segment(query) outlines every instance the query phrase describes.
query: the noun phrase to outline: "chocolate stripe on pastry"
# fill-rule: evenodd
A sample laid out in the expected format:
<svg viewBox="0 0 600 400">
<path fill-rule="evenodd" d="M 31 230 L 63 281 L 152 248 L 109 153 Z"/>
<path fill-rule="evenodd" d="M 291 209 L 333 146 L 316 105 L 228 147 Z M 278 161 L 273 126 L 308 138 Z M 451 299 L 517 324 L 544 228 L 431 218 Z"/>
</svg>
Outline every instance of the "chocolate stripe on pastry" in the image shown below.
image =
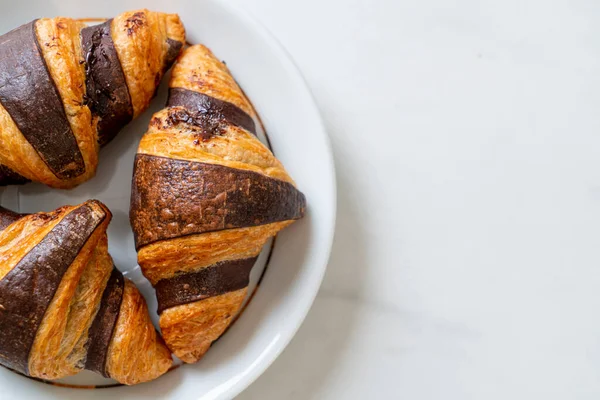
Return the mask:
<svg viewBox="0 0 600 400">
<path fill-rule="evenodd" d="M 8 226 L 27 215 L 28 214 L 19 214 L 0 206 L 0 232 L 7 228 Z"/>
<path fill-rule="evenodd" d="M 28 357 L 38 329 L 48 306 L 53 298 L 65 272 L 73 262 L 89 237 L 106 216 L 96 216 L 90 206 L 81 206 L 68 214 L 35 246 L 17 264 L 0 282 L 0 363 L 28 375 Z"/>
<path fill-rule="evenodd" d="M 153 242 L 187 235 L 233 228 L 248 227 L 301 218 L 304 214 L 305 198 L 292 184 L 254 172 L 217 165 L 174 159 L 142 154 L 137 154 L 135 160 L 130 215 L 137 249 Z"/>
<path fill-rule="evenodd" d="M 76 177 L 85 172 L 85 165 L 80 150 L 65 113 L 60 96 L 46 66 L 35 32 L 35 20 L 18 28 L 0 37 L 0 102 L 7 111 L 25 138 L 33 147 L 51 171 L 60 179 L 66 180 Z"/>
<path fill-rule="evenodd" d="M 197 301 L 234 291 L 247 287 L 249 283 L 250 272 L 258 257 L 221 262 L 202 269 L 196 272 L 183 274 L 171 278 L 160 280 L 155 286 L 158 303 L 158 314 L 162 313 L 164 310 L 172 307 Z"/>
<path fill-rule="evenodd" d="M 180 52 L 182 47 L 183 47 L 183 43 L 179 41 L 169 38 L 167 38 L 167 44 L 168 48 L 165 59 L 163 68 L 163 72 L 167 71 L 176 59 Z"/>
<path fill-rule="evenodd" d="M 8 167 L 0 163 L 0 186 L 14 185 L 18 185 L 30 182 L 30 180 L 22 176 Z"/>
<path fill-rule="evenodd" d="M 123 276 L 119 270 L 114 267 L 107 285 L 103 293 L 99 309 L 89 331 L 88 340 L 88 350 L 85 368 L 99 373 L 108 378 L 110 377 L 106 370 L 106 363 L 108 351 L 120 310 L 123 297 L 124 287 L 124 280 Z"/>
<path fill-rule="evenodd" d="M 191 90 L 180 88 L 169 88 L 169 98 L 167 103 L 167 107 L 173 107 L 180 106 L 189 111 L 189 121 L 184 121 L 204 128 L 207 127 L 214 129 L 224 122 L 240 127 L 256 135 L 256 130 L 255 123 L 251 116 L 235 105 L 231 103 Z"/>
<path fill-rule="evenodd" d="M 85 28 L 81 31 L 82 49 L 85 55 L 86 71 L 86 97 L 90 110 L 100 118 L 97 127 L 99 145 L 104 145 L 114 138 L 121 128 L 133 119 L 133 108 L 130 95 L 123 70 L 111 36 L 110 30 L 112 18 L 104 23 Z"/>
</svg>

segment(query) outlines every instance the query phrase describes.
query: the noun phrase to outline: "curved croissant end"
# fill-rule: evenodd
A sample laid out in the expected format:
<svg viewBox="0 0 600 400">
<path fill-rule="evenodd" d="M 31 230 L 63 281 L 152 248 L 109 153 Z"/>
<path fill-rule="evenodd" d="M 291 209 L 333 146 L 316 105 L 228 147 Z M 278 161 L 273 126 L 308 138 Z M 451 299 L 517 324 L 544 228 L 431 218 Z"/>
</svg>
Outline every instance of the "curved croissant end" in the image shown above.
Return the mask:
<svg viewBox="0 0 600 400">
<path fill-rule="evenodd" d="M 126 280 L 114 266 L 107 248 L 106 228 L 111 218 L 110 212 L 102 203 L 92 200 L 77 206 L 66 206 L 49 213 L 22 215 L 0 208 L 0 363 L 27 375 L 45 379 L 55 379 L 75 374 L 85 368 L 95 371 L 125 384 L 133 384 L 154 379 L 168 370 L 172 362 L 169 352 L 151 324 L 143 298 L 133 284 Z"/>
<path fill-rule="evenodd" d="M 135 237 L 139 263 L 145 275 L 156 288 L 159 305 L 161 331 L 168 346 L 183 361 L 191 363 L 198 360 L 224 331 L 240 308 L 246 294 L 250 271 L 264 244 L 280 230 L 304 215 L 305 199 L 281 164 L 255 136 L 255 112 L 226 67 L 205 46 L 197 45 L 185 50 L 173 68 L 168 106 L 154 115 L 138 149 L 133 177 L 130 218 Z"/>
<path fill-rule="evenodd" d="M 146 109 L 164 73 L 171 65 L 185 42 L 185 31 L 177 15 L 140 10 L 124 13 L 99 25 L 87 27 L 81 22 L 65 17 L 37 19 L 0 37 L 0 185 L 23 183 L 31 179 L 56 188 L 71 188 L 91 178 L 96 172 L 99 147 L 109 142 L 123 126 Z"/>
</svg>

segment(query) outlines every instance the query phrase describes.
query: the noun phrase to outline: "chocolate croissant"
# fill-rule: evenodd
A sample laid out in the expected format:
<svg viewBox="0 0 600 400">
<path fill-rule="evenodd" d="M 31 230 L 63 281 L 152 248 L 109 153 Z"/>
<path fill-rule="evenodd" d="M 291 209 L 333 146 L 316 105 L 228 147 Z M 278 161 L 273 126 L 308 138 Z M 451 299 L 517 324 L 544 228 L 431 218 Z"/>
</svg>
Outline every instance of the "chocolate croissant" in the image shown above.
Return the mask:
<svg viewBox="0 0 600 400">
<path fill-rule="evenodd" d="M 109 210 L 100 202 L 92 200 L 77 206 L 65 206 L 52 212 L 27 215 L 15 213 L 0 207 L 0 363 L 23 374 L 44 379 L 55 379 L 75 374 L 83 369 L 91 370 L 129 385 L 154 379 L 166 372 L 172 364 L 170 353 L 150 320 L 145 302 L 136 287 L 115 268 L 107 249 L 106 229 L 111 217 Z"/>
<path fill-rule="evenodd" d="M 214 341 L 223 333 L 242 304 L 246 295 L 250 272 L 264 244 L 279 231 L 304 215 L 305 199 L 281 164 L 256 136 L 255 111 L 225 66 L 205 46 L 197 45 L 184 50 L 173 68 L 167 107 L 155 114 L 139 146 L 135 161 L 131 200 L 130 217 L 141 269 L 156 289 L 161 330 L 167 345 L 176 356 L 189 363 L 198 361 Z"/>
<path fill-rule="evenodd" d="M 165 71 L 169 68 L 179 53 L 185 40 L 184 28 L 177 15 L 140 10 L 123 13 L 101 24 L 88 27 L 82 22 L 64 17 L 37 19 L 0 36 L 0 185 L 17 184 L 33 180 L 58 188 L 71 188 L 91 178 L 96 172 L 99 147 L 109 142 L 121 128 L 147 108 Z"/>
</svg>

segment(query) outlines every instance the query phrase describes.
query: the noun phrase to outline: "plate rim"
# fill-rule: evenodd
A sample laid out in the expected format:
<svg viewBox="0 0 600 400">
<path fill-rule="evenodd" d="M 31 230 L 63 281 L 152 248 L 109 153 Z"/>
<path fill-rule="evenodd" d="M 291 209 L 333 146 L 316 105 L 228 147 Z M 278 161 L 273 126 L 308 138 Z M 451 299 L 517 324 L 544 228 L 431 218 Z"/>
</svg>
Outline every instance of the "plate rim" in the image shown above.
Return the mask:
<svg viewBox="0 0 600 400">
<path fill-rule="evenodd" d="M 314 94 L 307 81 L 293 57 L 272 32 L 249 10 L 235 4 L 229 0 L 207 0 L 218 3 L 248 24 L 275 53 L 287 71 L 300 82 L 310 100 L 310 106 L 316 117 L 315 121 L 320 128 L 328 156 L 327 160 L 321 160 L 326 163 L 331 176 L 330 186 L 331 190 L 331 211 L 330 220 L 326 225 L 330 231 L 327 235 L 328 241 L 324 247 L 326 249 L 320 269 L 318 279 L 307 303 L 302 311 L 302 316 L 296 322 L 294 327 L 285 338 L 282 338 L 277 348 L 272 350 L 270 354 L 246 376 L 246 379 L 239 381 L 223 393 L 223 398 L 235 398 L 256 381 L 275 361 L 285 350 L 304 322 L 313 305 L 322 284 L 329 262 L 334 238 L 337 215 L 337 180 L 331 140 L 326 128 L 320 111 L 317 105 Z"/>
<path fill-rule="evenodd" d="M 312 306 L 322 284 L 329 260 L 334 239 L 337 214 L 337 185 L 334 158 L 330 139 L 313 93 L 304 76 L 291 55 L 279 41 L 274 34 L 269 31 L 250 10 L 229 0 L 201 0 L 198 5 L 204 4 L 220 9 L 231 18 L 236 20 L 256 38 L 272 56 L 292 84 L 302 100 L 302 107 L 310 116 L 310 125 L 315 138 L 319 138 L 319 146 L 323 152 L 319 160 L 320 167 L 323 171 L 321 185 L 327 189 L 326 194 L 317 204 L 327 212 L 320 216 L 319 230 L 320 243 L 318 252 L 310 263 L 304 263 L 303 270 L 310 269 L 310 280 L 303 288 L 303 299 L 294 310 L 295 316 L 287 325 L 286 330 L 279 332 L 276 342 L 262 350 L 260 356 L 238 379 L 228 384 L 226 389 L 216 393 L 187 394 L 187 388 L 185 398 L 214 398 L 223 399 L 237 396 L 254 382 L 266 371 L 281 354 L 295 336 L 305 320 Z M 186 379 L 178 384 L 186 388 L 189 384 Z M 59 393 L 52 390 L 47 395 L 55 395 Z M 172 394 L 168 394 L 164 397 L 172 398 Z M 135 390 L 130 394 L 137 397 Z M 165 11 L 172 7 L 165 5 Z M 258 288 L 258 294 L 265 288 Z M 133 8 L 126 4 L 127 9 Z M 41 383 L 29 381 L 33 384 Z M 66 4 L 72 3 L 68 0 Z M 44 384 L 48 388 L 52 387 Z M 74 393 L 78 392 L 70 389 Z"/>
</svg>

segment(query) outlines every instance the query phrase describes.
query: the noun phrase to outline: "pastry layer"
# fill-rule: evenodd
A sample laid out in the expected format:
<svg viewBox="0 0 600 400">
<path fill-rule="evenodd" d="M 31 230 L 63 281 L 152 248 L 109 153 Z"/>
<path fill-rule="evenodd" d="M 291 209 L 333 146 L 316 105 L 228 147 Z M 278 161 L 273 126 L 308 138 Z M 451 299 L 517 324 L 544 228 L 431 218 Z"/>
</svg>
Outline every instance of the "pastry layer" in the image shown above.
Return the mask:
<svg viewBox="0 0 600 400">
<path fill-rule="evenodd" d="M 56 379 L 75 374 L 86 367 L 125 384 L 134 384 L 154 379 L 168 370 L 172 363 L 170 353 L 150 320 L 143 297 L 131 282 L 126 281 L 114 267 L 108 249 L 106 230 L 111 214 L 100 202 L 92 200 L 78 206 L 66 206 L 49 213 L 23 215 L 0 208 L 0 363 L 34 377 Z"/>
<path fill-rule="evenodd" d="M 60 364 L 61 359 L 57 357 L 61 352 L 65 344 L 70 348 L 71 343 L 65 343 L 66 335 L 69 323 L 80 319 L 77 310 L 71 310 L 72 301 L 75 296 L 83 274 L 94 254 L 99 243 L 105 235 L 106 228 L 110 219 L 110 213 L 98 202 L 91 201 L 75 208 L 75 211 L 85 208 L 90 209 L 80 215 L 81 219 L 86 219 L 88 224 L 97 224 L 93 221 L 101 220 L 91 232 L 87 229 L 79 229 L 79 223 L 71 224 L 66 228 L 76 236 L 87 236 L 83 246 L 73 249 L 72 242 L 68 241 L 68 237 L 59 232 L 51 246 L 63 252 L 77 251 L 74 261 L 64 274 L 45 312 L 35 335 L 35 339 L 30 351 L 28 361 L 29 375 L 40 378 L 53 379 L 65 375 L 60 375 Z M 55 259 L 47 258 L 42 265 L 55 267 L 58 263 Z M 82 334 L 88 328 L 84 326 L 86 319 L 82 318 L 75 328 L 77 330 L 82 329 Z M 87 297 L 81 306 L 88 307 L 92 304 L 84 305 L 94 297 Z"/>
<path fill-rule="evenodd" d="M 60 95 L 47 67 L 36 34 L 36 20 L 18 28 L 2 36 L 2 43 L 0 43 L 0 101 L 22 135 L 56 177 L 64 180 L 74 178 L 85 172 L 85 163 L 66 115 Z"/>
<path fill-rule="evenodd" d="M 10 225 L 25 216 L 25 214 L 19 214 L 0 206 L 0 232 L 7 228 Z"/>
<path fill-rule="evenodd" d="M 62 17 L 39 19 L 18 28 L 0 37 L 0 141 L 0 185 L 18 184 L 33 180 L 58 188 L 71 188 L 91 178 L 96 172 L 99 144 L 105 144 L 113 138 L 124 125 L 147 108 L 165 71 L 171 66 L 185 42 L 185 31 L 177 15 L 140 10 L 121 14 L 109 22 L 88 28 L 81 22 Z"/>
<path fill-rule="evenodd" d="M 43 343 L 46 332 L 43 320 L 47 313 L 51 315 L 59 312 L 62 307 L 62 296 L 54 296 L 58 292 L 63 293 L 70 299 L 68 292 L 73 291 L 94 247 L 84 246 L 94 231 L 108 215 L 87 205 L 76 208 L 67 214 L 30 250 L 19 261 L 0 281 L 0 303 L 2 307 L 0 314 L 0 358 L 4 364 L 24 373 L 29 373 L 28 362 L 29 356 L 36 353 L 34 340 Z M 62 277 L 69 274 L 76 275 L 75 285 Z M 65 245 L 56 246 L 57 242 Z M 82 250 L 87 247 L 87 252 Z"/>
<path fill-rule="evenodd" d="M 111 35 L 111 24 L 114 20 L 110 19 L 104 23 L 82 29 L 81 34 L 82 49 L 85 57 L 86 75 L 86 99 L 91 112 L 98 116 L 97 129 L 98 141 L 101 146 L 113 139 L 122 127 L 131 121 L 133 117 L 133 107 L 123 71 Z"/>
<path fill-rule="evenodd" d="M 256 172 L 272 178 L 294 183 L 281 164 L 274 156 L 269 149 L 260 142 L 254 135 L 243 129 L 233 125 L 225 123 L 218 124 L 218 133 L 214 135 L 214 130 L 208 131 L 204 128 L 193 124 L 182 122 L 177 115 L 186 110 L 181 107 L 168 107 L 154 114 L 147 132 L 142 138 L 138 149 L 138 153 L 220 165 Z"/>
<path fill-rule="evenodd" d="M 259 254 L 268 239 L 276 235 L 279 231 L 295 221 L 285 221 L 253 227 L 223 230 L 181 237 L 153 243 L 140 249 L 138 253 L 138 262 L 144 274 L 154 286 L 159 280 L 169 278 L 181 273 L 193 272 L 210 265 L 223 261 L 250 258 Z"/>
<path fill-rule="evenodd" d="M 176 14 L 159 13 L 146 10 L 125 12 L 115 17 L 111 25 L 111 36 L 123 70 L 131 98 L 134 118 L 148 107 L 150 101 L 154 96 L 159 82 L 168 65 L 172 62 L 175 54 L 173 49 L 182 47 L 173 42 L 185 43 L 185 30 L 179 18 Z"/>
<path fill-rule="evenodd" d="M 137 289 L 129 280 L 125 280 L 123 298 L 118 318 L 109 348 L 106 366 L 106 371 L 110 377 L 124 384 L 131 385 L 152 380 L 165 373 L 173 365 L 170 353 L 161 337 L 157 333 L 150 319 L 145 301 Z"/>
<path fill-rule="evenodd" d="M 253 118 L 255 117 L 254 109 L 239 87 L 225 64 L 215 57 L 211 51 L 206 47 L 202 45 L 195 45 L 185 50 L 185 57 L 181 56 L 173 68 L 172 75 L 169 85 L 170 88 L 178 88 L 187 89 L 191 91 L 202 93 L 213 98 L 227 102 L 236 106 Z"/>
<path fill-rule="evenodd" d="M 146 277 L 155 285 L 159 302 L 160 326 L 167 345 L 182 360 L 189 363 L 198 361 L 212 344 L 227 328 L 240 308 L 246 296 L 250 270 L 266 241 L 304 215 L 305 199 L 281 164 L 255 136 L 255 111 L 224 65 L 206 47 L 198 45 L 186 49 L 175 64 L 170 84 L 170 97 L 166 108 L 154 114 L 147 132 L 140 143 L 135 163 L 130 217 L 138 251 L 138 261 Z"/>
<path fill-rule="evenodd" d="M 84 101 L 85 91 L 85 70 L 82 55 L 80 32 L 84 24 L 69 18 L 59 17 L 55 18 L 45 18 L 37 20 L 35 25 L 38 42 L 52 81 L 60 96 L 63 108 L 85 165 L 84 173 L 68 180 L 68 185 L 78 184 L 94 176 L 98 161 L 96 133 L 96 127 L 92 120 L 91 113 Z M 65 181 L 60 183 L 65 186 Z M 68 149 L 62 149 L 63 153 Z"/>
<path fill-rule="evenodd" d="M 240 127 L 256 135 L 256 128 L 255 123 L 251 116 L 235 105 L 226 101 L 221 100 L 196 91 L 180 88 L 170 88 L 167 107 L 181 107 L 188 111 L 182 116 L 180 120 L 201 127 L 206 133 L 205 140 L 217 134 L 219 127 L 223 122 Z"/>
<path fill-rule="evenodd" d="M 169 308 L 161 314 L 159 323 L 165 340 L 172 352 L 184 362 L 191 363 L 198 361 L 209 348 L 212 342 L 220 337 L 239 310 L 247 293 L 247 287 L 239 290 L 192 303 Z"/>
<path fill-rule="evenodd" d="M 95 318 L 89 330 L 89 343 L 85 365 L 85 369 L 99 373 L 105 377 L 109 377 L 106 368 L 106 363 L 110 344 L 119 314 L 123 297 L 124 287 L 124 278 L 118 269 L 113 267 L 106 286 L 103 292 L 99 308 Z"/>
<path fill-rule="evenodd" d="M 71 291 L 64 291 L 57 295 L 63 305 L 59 310 L 58 317 L 51 317 L 52 313 L 47 311 L 49 319 L 44 322 L 47 326 L 46 331 L 52 333 L 46 336 L 47 340 L 36 340 L 36 344 L 41 342 L 41 353 L 34 356 L 30 354 L 29 363 L 30 375 L 46 379 L 55 379 L 76 374 L 83 369 L 86 356 L 88 340 L 88 331 L 100 304 L 102 293 L 110 275 L 112 262 L 106 263 L 106 258 L 110 258 L 107 252 L 107 238 L 101 229 L 101 237 L 93 251 L 90 259 L 77 282 L 75 291 L 69 302 L 68 295 Z M 69 276 L 65 275 L 63 279 L 76 279 L 75 273 Z M 64 306 L 68 300 L 68 307 Z M 94 241 L 93 237 L 89 238 Z"/>
<path fill-rule="evenodd" d="M 179 39 L 173 39 L 170 37 L 167 38 L 167 49 L 163 66 L 163 72 L 167 71 L 175 61 L 179 55 L 183 47 L 183 43 L 182 38 L 184 38 L 185 32 L 171 33 L 169 31 L 179 30 L 178 23 L 179 25 L 178 18 L 176 19 L 171 16 L 172 23 L 167 23 L 167 36 L 172 35 L 176 36 Z"/>
<path fill-rule="evenodd" d="M 215 296 L 245 288 L 249 283 L 250 272 L 256 261 L 257 257 L 244 259 L 223 261 L 190 273 L 180 274 L 171 278 L 160 280 L 155 286 L 158 303 L 158 313 L 162 313 L 166 309 L 176 306 L 206 299 Z"/>
<path fill-rule="evenodd" d="M 137 248 L 162 240 L 194 234 L 227 229 L 263 225 L 275 222 L 299 219 L 303 216 L 305 204 L 304 195 L 288 182 L 270 178 L 258 173 L 217 165 L 138 154 L 135 161 L 130 216 Z"/>
</svg>

